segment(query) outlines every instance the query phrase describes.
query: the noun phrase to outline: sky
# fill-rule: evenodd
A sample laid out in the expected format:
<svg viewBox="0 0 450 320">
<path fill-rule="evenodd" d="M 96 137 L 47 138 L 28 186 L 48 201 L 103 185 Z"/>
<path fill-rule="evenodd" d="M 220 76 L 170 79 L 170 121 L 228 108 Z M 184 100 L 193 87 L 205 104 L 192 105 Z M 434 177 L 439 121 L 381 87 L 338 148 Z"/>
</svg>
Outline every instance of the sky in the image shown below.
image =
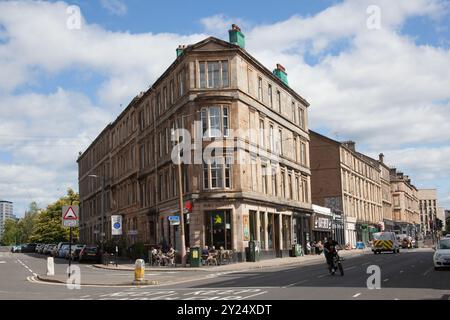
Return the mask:
<svg viewBox="0 0 450 320">
<path fill-rule="evenodd" d="M 309 114 L 310 128 L 337 140 L 355 140 L 357 150 L 376 158 L 382 151 L 386 163 L 409 175 L 417 188 L 438 188 L 439 205 L 450 209 L 450 2 L 441 0 L 299 1 L 290 0 L 266 1 L 204 1 L 82 0 L 76 1 L 0 1 L 0 199 L 14 201 L 15 215 L 22 216 L 30 202 L 35 201 L 42 207 L 62 196 L 69 187 L 78 190 L 77 157 L 138 93 L 147 89 L 174 60 L 176 47 L 181 44 L 193 44 L 211 35 L 228 41 L 227 32 L 232 23 L 238 23 L 246 37 L 246 50 L 271 70 L 279 62 L 287 69 L 289 85 L 310 103 Z"/>
</svg>

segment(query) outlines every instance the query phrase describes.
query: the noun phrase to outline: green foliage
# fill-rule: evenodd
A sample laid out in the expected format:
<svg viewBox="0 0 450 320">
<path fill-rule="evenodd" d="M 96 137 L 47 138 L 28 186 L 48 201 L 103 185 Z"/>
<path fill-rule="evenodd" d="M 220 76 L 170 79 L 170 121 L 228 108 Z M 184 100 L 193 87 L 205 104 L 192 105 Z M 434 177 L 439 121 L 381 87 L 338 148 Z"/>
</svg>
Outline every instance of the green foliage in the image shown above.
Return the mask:
<svg viewBox="0 0 450 320">
<path fill-rule="evenodd" d="M 144 243 L 140 242 L 137 242 L 130 247 L 130 258 L 134 259 L 143 258 L 147 255 L 147 252 L 146 252 Z"/>
<path fill-rule="evenodd" d="M 38 216 L 34 227 L 33 234 L 30 238 L 30 242 L 47 243 L 55 243 L 69 240 L 70 229 L 62 226 L 61 217 L 62 206 L 67 205 L 79 205 L 79 195 L 71 189 L 68 189 L 66 196 L 62 197 L 55 202 L 47 206 L 47 208 L 41 212 Z M 73 228 L 73 237 L 75 240 L 78 238 L 79 232 L 78 228 Z"/>
<path fill-rule="evenodd" d="M 1 240 L 1 244 L 7 246 L 15 244 L 20 242 L 21 241 L 20 236 L 20 231 L 18 226 L 18 222 L 15 220 L 9 219 L 5 221 L 5 222 L 3 235 Z"/>
<path fill-rule="evenodd" d="M 62 197 L 55 202 L 47 206 L 46 210 L 41 210 L 35 202 L 31 203 L 23 218 L 18 221 L 12 220 L 6 221 L 4 234 L 1 240 L 2 244 L 7 245 L 18 243 L 55 243 L 63 241 L 68 241 L 70 232 L 69 228 L 62 227 L 61 216 L 62 206 L 67 205 L 79 205 L 79 195 L 71 189 L 68 188 L 67 195 Z M 78 238 L 79 232 L 78 228 L 73 228 L 73 236 L 74 242 Z"/>
</svg>

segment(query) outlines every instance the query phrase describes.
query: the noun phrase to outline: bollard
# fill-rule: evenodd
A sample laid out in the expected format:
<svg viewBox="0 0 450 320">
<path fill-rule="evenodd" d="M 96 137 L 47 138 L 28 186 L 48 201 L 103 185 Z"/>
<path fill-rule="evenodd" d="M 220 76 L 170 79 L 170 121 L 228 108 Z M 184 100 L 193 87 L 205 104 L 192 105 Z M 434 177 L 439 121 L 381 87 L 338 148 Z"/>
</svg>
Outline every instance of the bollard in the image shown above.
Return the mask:
<svg viewBox="0 0 450 320">
<path fill-rule="evenodd" d="M 54 270 L 54 258 L 52 257 L 48 257 L 47 260 L 47 276 L 53 276 L 55 275 Z"/>
<path fill-rule="evenodd" d="M 135 263 L 135 282 L 140 282 L 144 281 L 145 273 L 145 263 L 143 259 L 137 259 Z"/>
</svg>

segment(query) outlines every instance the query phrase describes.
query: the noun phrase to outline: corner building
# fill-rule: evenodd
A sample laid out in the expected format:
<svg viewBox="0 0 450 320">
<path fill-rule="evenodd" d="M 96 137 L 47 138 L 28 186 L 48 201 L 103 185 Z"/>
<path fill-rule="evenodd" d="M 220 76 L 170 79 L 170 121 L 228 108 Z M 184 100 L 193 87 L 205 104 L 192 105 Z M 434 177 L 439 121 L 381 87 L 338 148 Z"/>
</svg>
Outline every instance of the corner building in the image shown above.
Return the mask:
<svg viewBox="0 0 450 320">
<path fill-rule="evenodd" d="M 211 37 L 192 45 L 178 47 L 176 59 L 148 90 L 137 95 L 114 122 L 107 126 L 79 158 L 79 185 L 81 205 L 80 222 L 80 237 L 83 242 L 99 242 L 102 219 L 102 181 L 89 176 L 105 177 L 104 219 L 105 240 L 111 239 L 111 215 L 123 215 L 123 238 L 128 245 L 139 242 L 149 245 L 172 244 L 178 251 L 180 243 L 180 226 L 170 222 L 168 217 L 179 215 L 178 173 L 177 166 L 172 160 L 172 153 L 177 139 L 193 144 L 192 150 L 183 149 L 182 180 L 183 202 L 188 209 L 185 213 L 185 239 L 187 247 L 207 245 L 235 250 L 239 261 L 245 260 L 245 250 L 250 240 L 260 240 L 263 258 L 286 256 L 294 243 L 300 243 L 305 247 L 311 232 L 311 198 L 309 158 L 308 102 L 289 87 L 286 70 L 279 64 L 272 73 L 245 50 L 245 37 L 236 25 L 230 31 L 230 42 Z M 179 127 L 190 132 L 181 138 L 173 132 Z M 205 161 L 201 153 L 214 155 L 214 161 Z"/>
</svg>

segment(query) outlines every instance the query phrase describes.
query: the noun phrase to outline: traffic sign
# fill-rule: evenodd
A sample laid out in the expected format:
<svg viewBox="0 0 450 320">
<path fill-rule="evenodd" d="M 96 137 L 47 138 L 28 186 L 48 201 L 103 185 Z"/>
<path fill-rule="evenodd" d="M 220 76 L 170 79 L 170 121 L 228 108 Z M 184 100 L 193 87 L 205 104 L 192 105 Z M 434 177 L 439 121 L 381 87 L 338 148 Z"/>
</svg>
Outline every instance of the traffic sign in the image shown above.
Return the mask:
<svg viewBox="0 0 450 320">
<path fill-rule="evenodd" d="M 120 215 L 112 215 L 111 217 L 112 235 L 122 235 L 122 216 Z"/>
<path fill-rule="evenodd" d="M 179 225 L 180 223 L 180 218 L 177 214 L 177 216 L 170 216 L 169 215 L 168 220 L 170 224 L 171 225 Z"/>
<path fill-rule="evenodd" d="M 72 205 L 70 206 L 63 206 L 62 209 L 62 218 L 63 226 L 66 227 L 76 227 L 78 226 L 79 218 L 79 206 Z"/>
</svg>

